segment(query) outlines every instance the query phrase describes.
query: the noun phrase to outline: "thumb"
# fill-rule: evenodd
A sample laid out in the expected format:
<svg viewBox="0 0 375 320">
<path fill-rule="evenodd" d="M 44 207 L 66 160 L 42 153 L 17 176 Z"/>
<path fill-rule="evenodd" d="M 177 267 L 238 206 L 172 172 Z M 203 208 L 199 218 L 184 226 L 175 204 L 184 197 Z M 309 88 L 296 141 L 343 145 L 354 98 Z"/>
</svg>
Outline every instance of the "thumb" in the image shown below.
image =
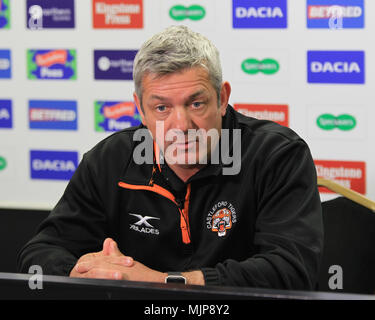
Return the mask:
<svg viewBox="0 0 375 320">
<path fill-rule="evenodd" d="M 117 242 L 112 239 L 109 239 L 112 241 L 109 241 L 109 255 L 122 256 L 123 256 L 123 255 L 119 249 L 117 243 Z"/>
</svg>

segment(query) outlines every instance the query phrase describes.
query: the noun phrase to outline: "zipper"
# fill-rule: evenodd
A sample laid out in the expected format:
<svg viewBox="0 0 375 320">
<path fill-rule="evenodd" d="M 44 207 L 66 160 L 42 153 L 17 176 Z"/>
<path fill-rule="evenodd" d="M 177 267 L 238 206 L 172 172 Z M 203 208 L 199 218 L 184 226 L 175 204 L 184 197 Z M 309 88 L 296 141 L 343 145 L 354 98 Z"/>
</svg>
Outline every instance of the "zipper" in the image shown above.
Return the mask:
<svg viewBox="0 0 375 320">
<path fill-rule="evenodd" d="M 177 207 L 179 211 L 180 215 L 180 225 L 182 237 L 183 244 L 190 244 L 191 242 L 189 222 L 189 215 L 188 208 L 189 210 L 190 192 L 191 187 L 188 183 L 186 195 L 184 201 L 180 199 L 175 199 L 174 195 L 169 191 L 162 187 L 158 185 L 154 184 L 148 186 L 144 185 L 134 185 L 119 181 L 118 185 L 123 188 L 134 190 L 144 190 L 154 192 L 168 199 L 174 203 Z"/>
</svg>

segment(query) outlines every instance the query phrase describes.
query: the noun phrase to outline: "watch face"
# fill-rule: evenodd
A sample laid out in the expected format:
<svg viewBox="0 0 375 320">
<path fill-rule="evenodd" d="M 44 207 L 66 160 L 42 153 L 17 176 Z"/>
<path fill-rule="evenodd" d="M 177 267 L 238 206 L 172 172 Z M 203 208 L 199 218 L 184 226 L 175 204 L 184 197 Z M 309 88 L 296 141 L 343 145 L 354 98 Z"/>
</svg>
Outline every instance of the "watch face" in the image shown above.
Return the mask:
<svg viewBox="0 0 375 320">
<path fill-rule="evenodd" d="M 168 275 L 166 278 L 166 283 L 181 283 L 185 284 L 186 283 L 186 279 L 183 276 L 179 275 Z"/>
</svg>

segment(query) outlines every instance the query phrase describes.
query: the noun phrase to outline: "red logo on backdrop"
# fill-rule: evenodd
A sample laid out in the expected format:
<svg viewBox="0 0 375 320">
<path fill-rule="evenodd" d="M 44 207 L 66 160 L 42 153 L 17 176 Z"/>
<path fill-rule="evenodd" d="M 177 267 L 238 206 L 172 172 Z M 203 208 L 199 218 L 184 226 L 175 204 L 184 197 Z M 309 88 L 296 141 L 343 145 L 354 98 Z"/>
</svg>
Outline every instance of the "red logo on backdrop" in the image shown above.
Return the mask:
<svg viewBox="0 0 375 320">
<path fill-rule="evenodd" d="M 362 194 L 366 194 L 366 166 L 365 162 L 355 161 L 343 161 L 321 160 L 314 160 L 317 172 L 318 178 L 323 178 L 334 181 L 342 185 L 343 186 L 358 192 Z M 324 193 L 335 193 L 323 187 L 319 187 L 319 192 Z"/>
<path fill-rule="evenodd" d="M 289 126 L 288 105 L 264 104 L 234 104 L 234 109 L 246 116 L 252 117 L 261 120 L 268 120 L 273 121 L 287 127 Z"/>
<path fill-rule="evenodd" d="M 93 24 L 94 28 L 143 28 L 143 0 L 93 0 Z"/>
</svg>

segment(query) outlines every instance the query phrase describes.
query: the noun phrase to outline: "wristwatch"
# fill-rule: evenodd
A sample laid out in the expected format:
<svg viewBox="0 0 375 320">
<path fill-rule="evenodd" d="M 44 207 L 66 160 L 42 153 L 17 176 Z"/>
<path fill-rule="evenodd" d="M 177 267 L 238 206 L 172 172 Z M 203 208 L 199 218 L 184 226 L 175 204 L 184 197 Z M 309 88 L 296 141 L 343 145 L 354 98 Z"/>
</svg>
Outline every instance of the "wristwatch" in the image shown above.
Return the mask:
<svg viewBox="0 0 375 320">
<path fill-rule="evenodd" d="M 165 283 L 179 283 L 186 284 L 186 278 L 180 273 L 182 272 L 168 272 L 168 275 L 165 279 Z"/>
</svg>

